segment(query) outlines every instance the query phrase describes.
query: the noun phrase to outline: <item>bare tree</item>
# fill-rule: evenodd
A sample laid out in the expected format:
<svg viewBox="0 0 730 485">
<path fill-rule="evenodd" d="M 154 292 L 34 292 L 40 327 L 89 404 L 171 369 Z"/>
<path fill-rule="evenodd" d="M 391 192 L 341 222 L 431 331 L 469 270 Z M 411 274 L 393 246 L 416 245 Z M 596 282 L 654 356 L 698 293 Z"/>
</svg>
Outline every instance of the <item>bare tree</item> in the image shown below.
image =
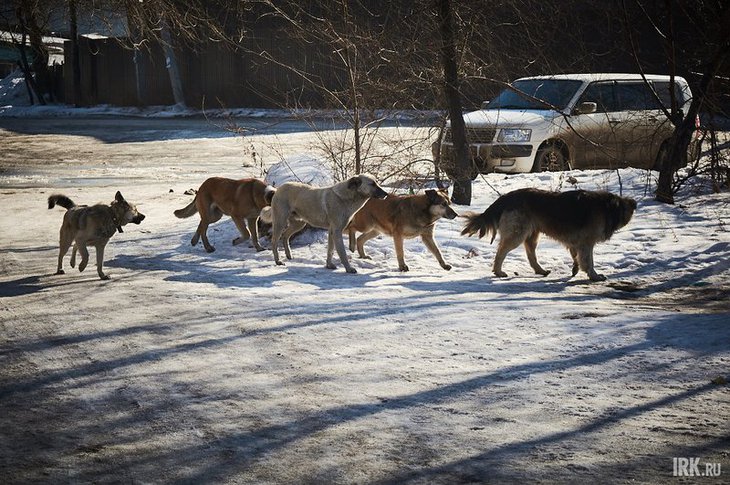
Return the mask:
<svg viewBox="0 0 730 485">
<path fill-rule="evenodd" d="M 456 57 L 453 15 L 450 0 L 436 0 L 441 40 L 440 54 L 444 72 L 444 93 L 447 100 L 452 136 L 455 152 L 454 183 L 452 194 L 452 201 L 457 204 L 470 205 L 471 201 L 471 163 L 466 135 L 466 130 L 463 118 Z"/>
<path fill-rule="evenodd" d="M 427 105 L 413 95 L 422 89 L 413 86 L 424 83 L 423 78 L 416 83 L 410 80 L 403 57 L 410 57 L 417 42 L 402 41 L 416 30 L 403 31 L 403 15 L 413 14 L 413 6 L 398 2 L 376 2 L 368 4 L 350 0 L 339 0 L 332 2 L 259 2 L 261 17 L 271 19 L 276 35 L 281 32 L 282 44 L 257 49 L 256 44 L 247 46 L 248 51 L 257 53 L 263 62 L 275 66 L 288 82 L 278 87 L 280 92 L 272 102 L 284 108 L 292 109 L 297 116 L 306 118 L 311 104 L 333 109 L 334 125 L 343 129 L 318 132 L 320 147 L 331 161 L 336 177 L 345 177 L 364 171 L 375 172 L 382 180 L 411 174 L 411 168 L 424 162 L 417 145 L 428 146 L 427 140 L 407 138 L 396 141 L 379 133 L 388 119 L 383 110 Z M 302 55 L 295 57 L 290 56 L 291 48 Z M 424 137 L 432 136 L 426 129 Z M 322 116 L 316 110 L 312 116 Z M 312 120 L 312 127 L 319 125 Z"/>
<path fill-rule="evenodd" d="M 69 28 L 71 40 L 71 54 L 72 70 L 73 84 L 72 89 L 73 101 L 76 107 L 82 106 L 83 102 L 81 84 L 81 76 L 80 53 L 78 27 L 77 0 L 69 0 L 68 4 L 69 14 Z"/>
<path fill-rule="evenodd" d="M 707 101 L 712 91 L 713 82 L 730 56 L 730 2 L 689 2 L 673 0 L 665 0 L 658 5 L 652 3 L 651 9 L 641 0 L 635 0 L 635 5 L 659 36 L 664 47 L 666 66 L 671 76 L 676 76 L 679 70 L 699 72 L 699 81 L 694 84 L 692 101 L 686 113 L 681 112 L 674 101 L 665 110 L 667 116 L 674 125 L 674 130 L 665 150 L 660 152 L 659 166 L 660 170 L 655 197 L 659 201 L 672 204 L 678 185 L 673 183 L 678 178 L 677 171 L 687 164 L 687 155 L 699 114 L 707 105 Z M 638 54 L 639 41 L 629 35 L 632 51 L 639 69 L 643 72 L 645 60 Z M 627 30 L 631 28 L 627 3 L 622 0 L 622 7 L 625 13 Z"/>
<path fill-rule="evenodd" d="M 48 66 L 49 55 L 48 50 L 43 41 L 43 36 L 47 28 L 49 17 L 49 3 L 38 0 L 12 0 L 12 18 L 3 18 L 13 34 L 12 40 L 20 55 L 20 66 L 24 73 L 27 85 L 32 93 L 31 98 L 31 104 L 34 98 L 41 104 L 46 104 L 46 101 L 52 101 L 54 97 L 50 72 Z"/>
</svg>

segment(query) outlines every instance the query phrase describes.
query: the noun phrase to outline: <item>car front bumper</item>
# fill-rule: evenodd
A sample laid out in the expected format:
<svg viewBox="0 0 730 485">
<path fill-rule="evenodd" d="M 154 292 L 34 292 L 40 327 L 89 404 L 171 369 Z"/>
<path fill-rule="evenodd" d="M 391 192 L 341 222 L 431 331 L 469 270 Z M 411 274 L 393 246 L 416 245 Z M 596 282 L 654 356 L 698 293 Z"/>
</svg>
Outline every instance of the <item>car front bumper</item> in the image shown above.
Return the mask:
<svg viewBox="0 0 730 485">
<path fill-rule="evenodd" d="M 534 160 L 533 152 L 534 148 L 532 144 L 469 144 L 470 159 L 473 163 L 474 177 L 479 173 L 489 173 L 493 172 L 508 173 L 522 173 L 531 171 Z M 439 166 L 449 175 L 454 172 L 449 170 L 454 167 L 455 155 L 453 144 L 444 142 L 441 147 Z"/>
</svg>

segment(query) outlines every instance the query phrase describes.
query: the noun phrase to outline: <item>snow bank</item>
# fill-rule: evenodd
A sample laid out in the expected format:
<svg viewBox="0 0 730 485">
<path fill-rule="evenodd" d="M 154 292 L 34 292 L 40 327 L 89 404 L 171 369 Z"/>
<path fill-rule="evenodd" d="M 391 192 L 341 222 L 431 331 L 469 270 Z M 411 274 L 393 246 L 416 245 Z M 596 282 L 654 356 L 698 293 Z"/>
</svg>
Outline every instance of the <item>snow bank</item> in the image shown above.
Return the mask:
<svg viewBox="0 0 730 485">
<path fill-rule="evenodd" d="M 12 107 L 17 107 L 19 112 L 22 111 L 19 107 L 25 107 L 30 105 L 27 89 L 25 83 L 25 77 L 20 69 L 16 69 L 0 81 L 0 113 Z"/>
<path fill-rule="evenodd" d="M 331 185 L 335 183 L 333 174 L 326 161 L 310 154 L 300 154 L 302 155 L 289 156 L 269 167 L 265 179 L 268 184 L 277 187 L 284 183 L 294 181 L 320 187 Z"/>
</svg>

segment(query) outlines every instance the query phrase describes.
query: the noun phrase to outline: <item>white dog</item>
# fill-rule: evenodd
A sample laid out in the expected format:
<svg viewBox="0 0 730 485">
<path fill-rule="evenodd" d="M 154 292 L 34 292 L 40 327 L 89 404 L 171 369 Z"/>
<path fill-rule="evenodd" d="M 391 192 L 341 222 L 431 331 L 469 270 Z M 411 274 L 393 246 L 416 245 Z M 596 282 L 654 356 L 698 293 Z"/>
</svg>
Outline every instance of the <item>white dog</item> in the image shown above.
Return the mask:
<svg viewBox="0 0 730 485">
<path fill-rule="evenodd" d="M 332 262 L 333 250 L 336 247 L 340 259 L 349 274 L 357 272 L 349 263 L 342 237 L 342 233 L 355 213 L 371 198 L 385 198 L 387 194 L 370 175 L 362 174 L 331 186 L 319 188 L 296 182 L 288 182 L 281 185 L 277 190 L 271 202 L 272 228 L 272 245 L 274 260 L 277 265 L 283 265 L 278 255 L 278 241 L 283 235 L 283 243 L 287 260 L 292 258 L 289 243 L 291 235 L 302 229 L 307 223 L 315 227 L 329 230 L 326 268 L 331 269 L 337 268 Z"/>
</svg>

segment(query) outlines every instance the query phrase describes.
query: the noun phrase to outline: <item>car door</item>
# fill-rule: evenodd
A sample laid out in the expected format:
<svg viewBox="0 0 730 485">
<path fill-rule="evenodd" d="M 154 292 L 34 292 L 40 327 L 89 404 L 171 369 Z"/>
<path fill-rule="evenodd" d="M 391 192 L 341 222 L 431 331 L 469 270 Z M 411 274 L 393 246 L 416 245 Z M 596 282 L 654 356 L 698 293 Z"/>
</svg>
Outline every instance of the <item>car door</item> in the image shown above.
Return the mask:
<svg viewBox="0 0 730 485">
<path fill-rule="evenodd" d="M 578 100 L 576 106 L 586 102 L 596 104 L 596 111 L 592 113 L 575 113 L 567 118 L 567 127 L 565 131 L 565 138 L 570 148 L 572 154 L 571 158 L 574 168 L 609 168 L 616 167 L 620 158 L 620 151 L 612 124 L 612 120 L 617 110 L 614 81 L 600 81 L 589 84 Z"/>
<path fill-rule="evenodd" d="M 661 110 L 660 103 L 649 85 L 643 81 L 616 81 L 616 96 L 619 110 L 613 115 L 613 123 L 619 149 L 622 166 L 627 166 L 650 169 L 654 166 L 659 148 L 666 137 L 666 126 L 668 120 Z"/>
</svg>

